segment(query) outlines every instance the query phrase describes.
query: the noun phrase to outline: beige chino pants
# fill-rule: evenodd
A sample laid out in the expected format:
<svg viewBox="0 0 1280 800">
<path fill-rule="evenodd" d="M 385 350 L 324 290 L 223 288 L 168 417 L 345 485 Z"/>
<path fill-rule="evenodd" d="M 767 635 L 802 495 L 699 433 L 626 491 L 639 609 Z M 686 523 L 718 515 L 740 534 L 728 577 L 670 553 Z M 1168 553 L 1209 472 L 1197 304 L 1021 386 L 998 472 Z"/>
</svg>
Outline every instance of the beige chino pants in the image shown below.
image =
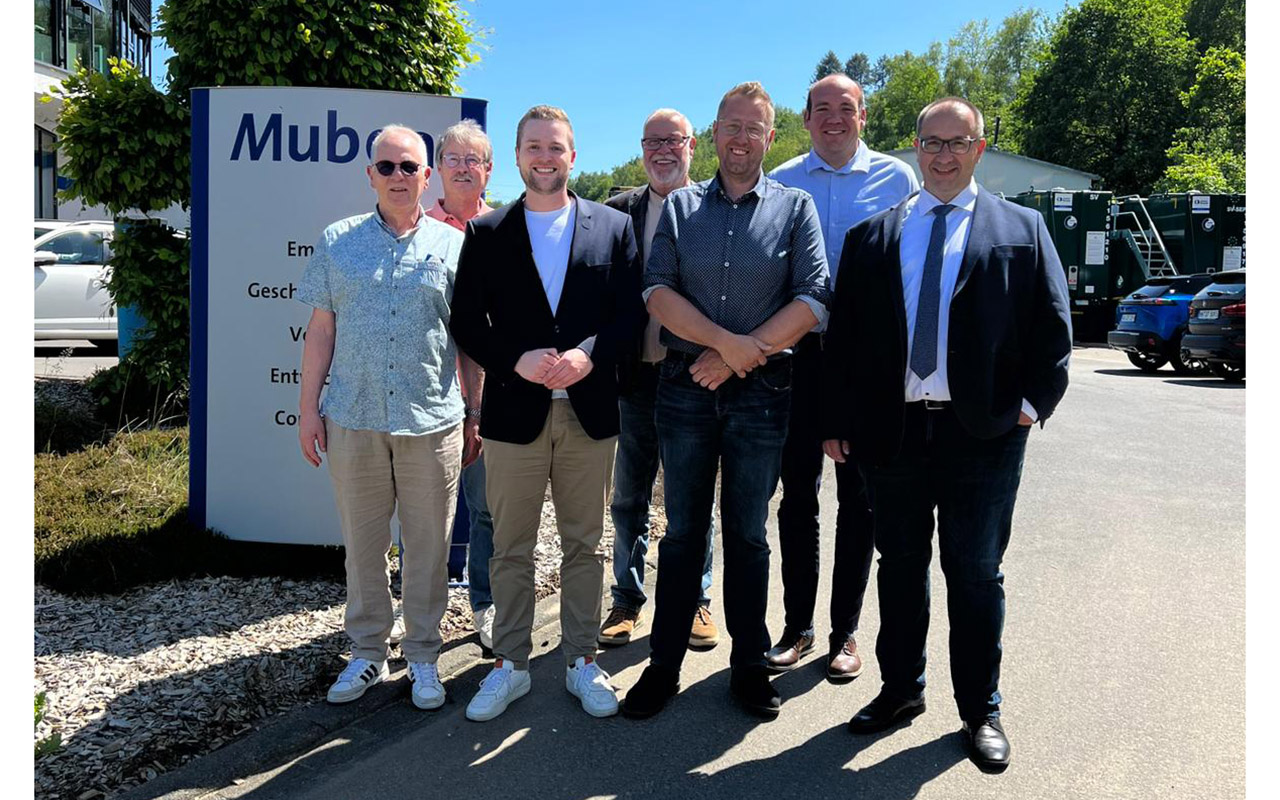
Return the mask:
<svg viewBox="0 0 1280 800">
<path fill-rule="evenodd" d="M 535 546 L 547 484 L 549 479 L 563 553 L 560 569 L 562 646 L 567 664 L 596 652 L 596 635 L 601 616 L 603 580 L 603 554 L 599 549 L 605 509 L 610 488 L 617 436 L 595 441 L 584 432 L 568 400 L 553 400 L 544 428 L 535 441 L 525 446 L 485 439 L 486 493 L 494 524 L 494 552 L 489 564 L 495 611 L 493 649 L 496 657 L 511 661 L 516 669 L 527 669 L 532 650 L 532 629 L 535 601 Z"/>
<path fill-rule="evenodd" d="M 459 480 L 462 444 L 462 424 L 431 434 L 410 436 L 346 429 L 326 419 L 327 455 L 344 542 L 347 589 L 345 629 L 352 642 L 352 657 L 378 661 L 387 659 L 393 615 L 388 554 L 391 543 L 390 519 L 398 512 L 403 548 L 402 589 L 405 629 L 401 650 L 408 661 L 436 663 L 442 643 L 439 626 L 448 604 L 447 564 Z"/>
</svg>

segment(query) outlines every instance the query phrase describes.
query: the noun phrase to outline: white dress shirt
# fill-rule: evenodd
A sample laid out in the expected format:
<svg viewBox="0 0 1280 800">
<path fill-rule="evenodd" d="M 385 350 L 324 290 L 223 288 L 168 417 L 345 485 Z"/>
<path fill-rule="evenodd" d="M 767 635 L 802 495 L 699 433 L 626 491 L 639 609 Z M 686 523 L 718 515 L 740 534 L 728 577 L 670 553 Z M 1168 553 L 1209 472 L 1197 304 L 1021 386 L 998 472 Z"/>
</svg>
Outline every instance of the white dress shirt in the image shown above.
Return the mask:
<svg viewBox="0 0 1280 800">
<path fill-rule="evenodd" d="M 951 398 L 948 379 L 948 346 L 950 303 L 955 291 L 972 222 L 977 196 L 977 183 L 971 179 L 969 185 L 948 202 L 955 207 L 947 214 L 939 297 L 944 299 L 938 311 L 936 370 L 924 380 L 916 376 L 910 366 L 918 307 L 919 295 L 928 245 L 935 217 L 933 209 L 943 203 L 924 188 L 905 204 L 900 243 L 900 256 L 908 346 L 905 380 L 905 400 L 910 403 L 926 400 L 949 402 Z M 1033 407 L 1024 399 L 1021 409 L 1034 421 L 1038 417 Z"/>
</svg>

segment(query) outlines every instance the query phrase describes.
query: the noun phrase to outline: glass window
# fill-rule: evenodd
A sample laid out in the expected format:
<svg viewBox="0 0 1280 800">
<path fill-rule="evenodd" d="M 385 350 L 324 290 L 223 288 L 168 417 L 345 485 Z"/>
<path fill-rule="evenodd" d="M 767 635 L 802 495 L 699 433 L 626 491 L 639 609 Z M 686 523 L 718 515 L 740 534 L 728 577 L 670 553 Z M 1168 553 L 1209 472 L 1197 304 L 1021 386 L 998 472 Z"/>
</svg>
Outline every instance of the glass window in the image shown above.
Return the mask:
<svg viewBox="0 0 1280 800">
<path fill-rule="evenodd" d="M 91 10 L 85 6 L 68 2 L 67 13 L 67 69 L 74 72 L 82 67 L 92 67 L 94 30 Z"/>
<path fill-rule="evenodd" d="M 1174 280 L 1170 285 L 1170 293 L 1175 294 L 1189 294 L 1193 295 L 1212 282 L 1212 276 L 1193 276 L 1195 277 L 1179 278 Z"/>
<path fill-rule="evenodd" d="M 57 218 L 57 207 L 55 195 L 56 179 L 56 158 L 55 145 L 56 137 L 51 133 L 35 125 L 34 132 L 34 148 L 35 218 L 53 219 Z"/>
<path fill-rule="evenodd" d="M 35 60 L 51 64 L 55 63 L 54 47 L 53 6 L 52 0 L 35 0 L 34 22 L 35 26 L 35 41 L 34 54 Z"/>
<path fill-rule="evenodd" d="M 101 234 L 78 230 L 72 230 L 52 237 L 40 245 L 38 250 L 58 254 L 58 264 L 104 264 L 103 238 Z"/>
<path fill-rule="evenodd" d="M 108 71 L 107 58 L 114 55 L 111 51 L 114 38 L 114 19 L 112 7 L 114 0 L 98 0 L 102 8 L 91 12 L 93 28 L 93 52 L 91 62 L 93 69 L 104 74 Z"/>
</svg>

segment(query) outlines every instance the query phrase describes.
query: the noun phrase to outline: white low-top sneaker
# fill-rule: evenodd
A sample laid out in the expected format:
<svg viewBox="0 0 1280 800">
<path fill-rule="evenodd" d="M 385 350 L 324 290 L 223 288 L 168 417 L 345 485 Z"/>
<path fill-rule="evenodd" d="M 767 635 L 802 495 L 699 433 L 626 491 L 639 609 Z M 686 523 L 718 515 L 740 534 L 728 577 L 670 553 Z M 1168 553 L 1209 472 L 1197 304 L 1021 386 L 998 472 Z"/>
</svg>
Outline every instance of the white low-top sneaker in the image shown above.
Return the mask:
<svg viewBox="0 0 1280 800">
<path fill-rule="evenodd" d="M 511 662 L 505 659 L 497 659 L 491 672 L 482 680 L 479 690 L 466 707 L 466 717 L 473 721 L 486 721 L 491 720 L 502 714 L 511 702 L 527 694 L 532 686 L 528 670 L 515 670 Z"/>
<path fill-rule="evenodd" d="M 618 713 L 619 705 L 615 689 L 609 683 L 609 675 L 599 667 L 593 658 L 588 656 L 578 658 L 566 671 L 566 687 L 569 692 L 580 699 L 582 707 L 587 713 L 595 717 L 608 717 Z"/>
<path fill-rule="evenodd" d="M 412 686 L 412 698 L 414 705 L 421 709 L 427 710 L 438 709 L 445 703 L 446 695 L 445 690 L 438 676 L 437 665 L 433 663 L 419 662 L 409 662 L 408 671 Z"/>
<path fill-rule="evenodd" d="M 495 615 L 495 608 L 492 604 L 478 610 L 473 610 L 473 616 L 474 628 L 478 633 L 480 644 L 485 648 L 491 650 L 493 645 L 492 634 Z"/>
<path fill-rule="evenodd" d="M 353 658 L 328 691 L 327 698 L 328 702 L 338 704 L 354 701 L 363 695 L 367 689 L 389 677 L 389 671 L 386 661 L 373 661 L 361 658 Z"/>
</svg>

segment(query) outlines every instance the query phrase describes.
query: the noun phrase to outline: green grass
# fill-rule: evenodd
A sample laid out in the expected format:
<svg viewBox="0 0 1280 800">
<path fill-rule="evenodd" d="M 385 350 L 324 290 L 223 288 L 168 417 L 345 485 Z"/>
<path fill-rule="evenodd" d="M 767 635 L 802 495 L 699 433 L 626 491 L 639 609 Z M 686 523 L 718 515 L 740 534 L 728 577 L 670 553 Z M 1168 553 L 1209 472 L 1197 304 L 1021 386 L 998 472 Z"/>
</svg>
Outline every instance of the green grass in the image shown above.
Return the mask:
<svg viewBox="0 0 1280 800">
<path fill-rule="evenodd" d="M 35 457 L 35 580 L 57 590 L 75 594 L 119 592 L 140 584 L 197 575 L 276 575 L 299 578 L 343 576 L 341 549 L 234 542 L 212 531 L 193 528 L 187 518 L 188 480 L 188 434 L 186 428 L 119 432 L 102 444 L 94 444 L 67 454 L 37 453 Z"/>
</svg>

